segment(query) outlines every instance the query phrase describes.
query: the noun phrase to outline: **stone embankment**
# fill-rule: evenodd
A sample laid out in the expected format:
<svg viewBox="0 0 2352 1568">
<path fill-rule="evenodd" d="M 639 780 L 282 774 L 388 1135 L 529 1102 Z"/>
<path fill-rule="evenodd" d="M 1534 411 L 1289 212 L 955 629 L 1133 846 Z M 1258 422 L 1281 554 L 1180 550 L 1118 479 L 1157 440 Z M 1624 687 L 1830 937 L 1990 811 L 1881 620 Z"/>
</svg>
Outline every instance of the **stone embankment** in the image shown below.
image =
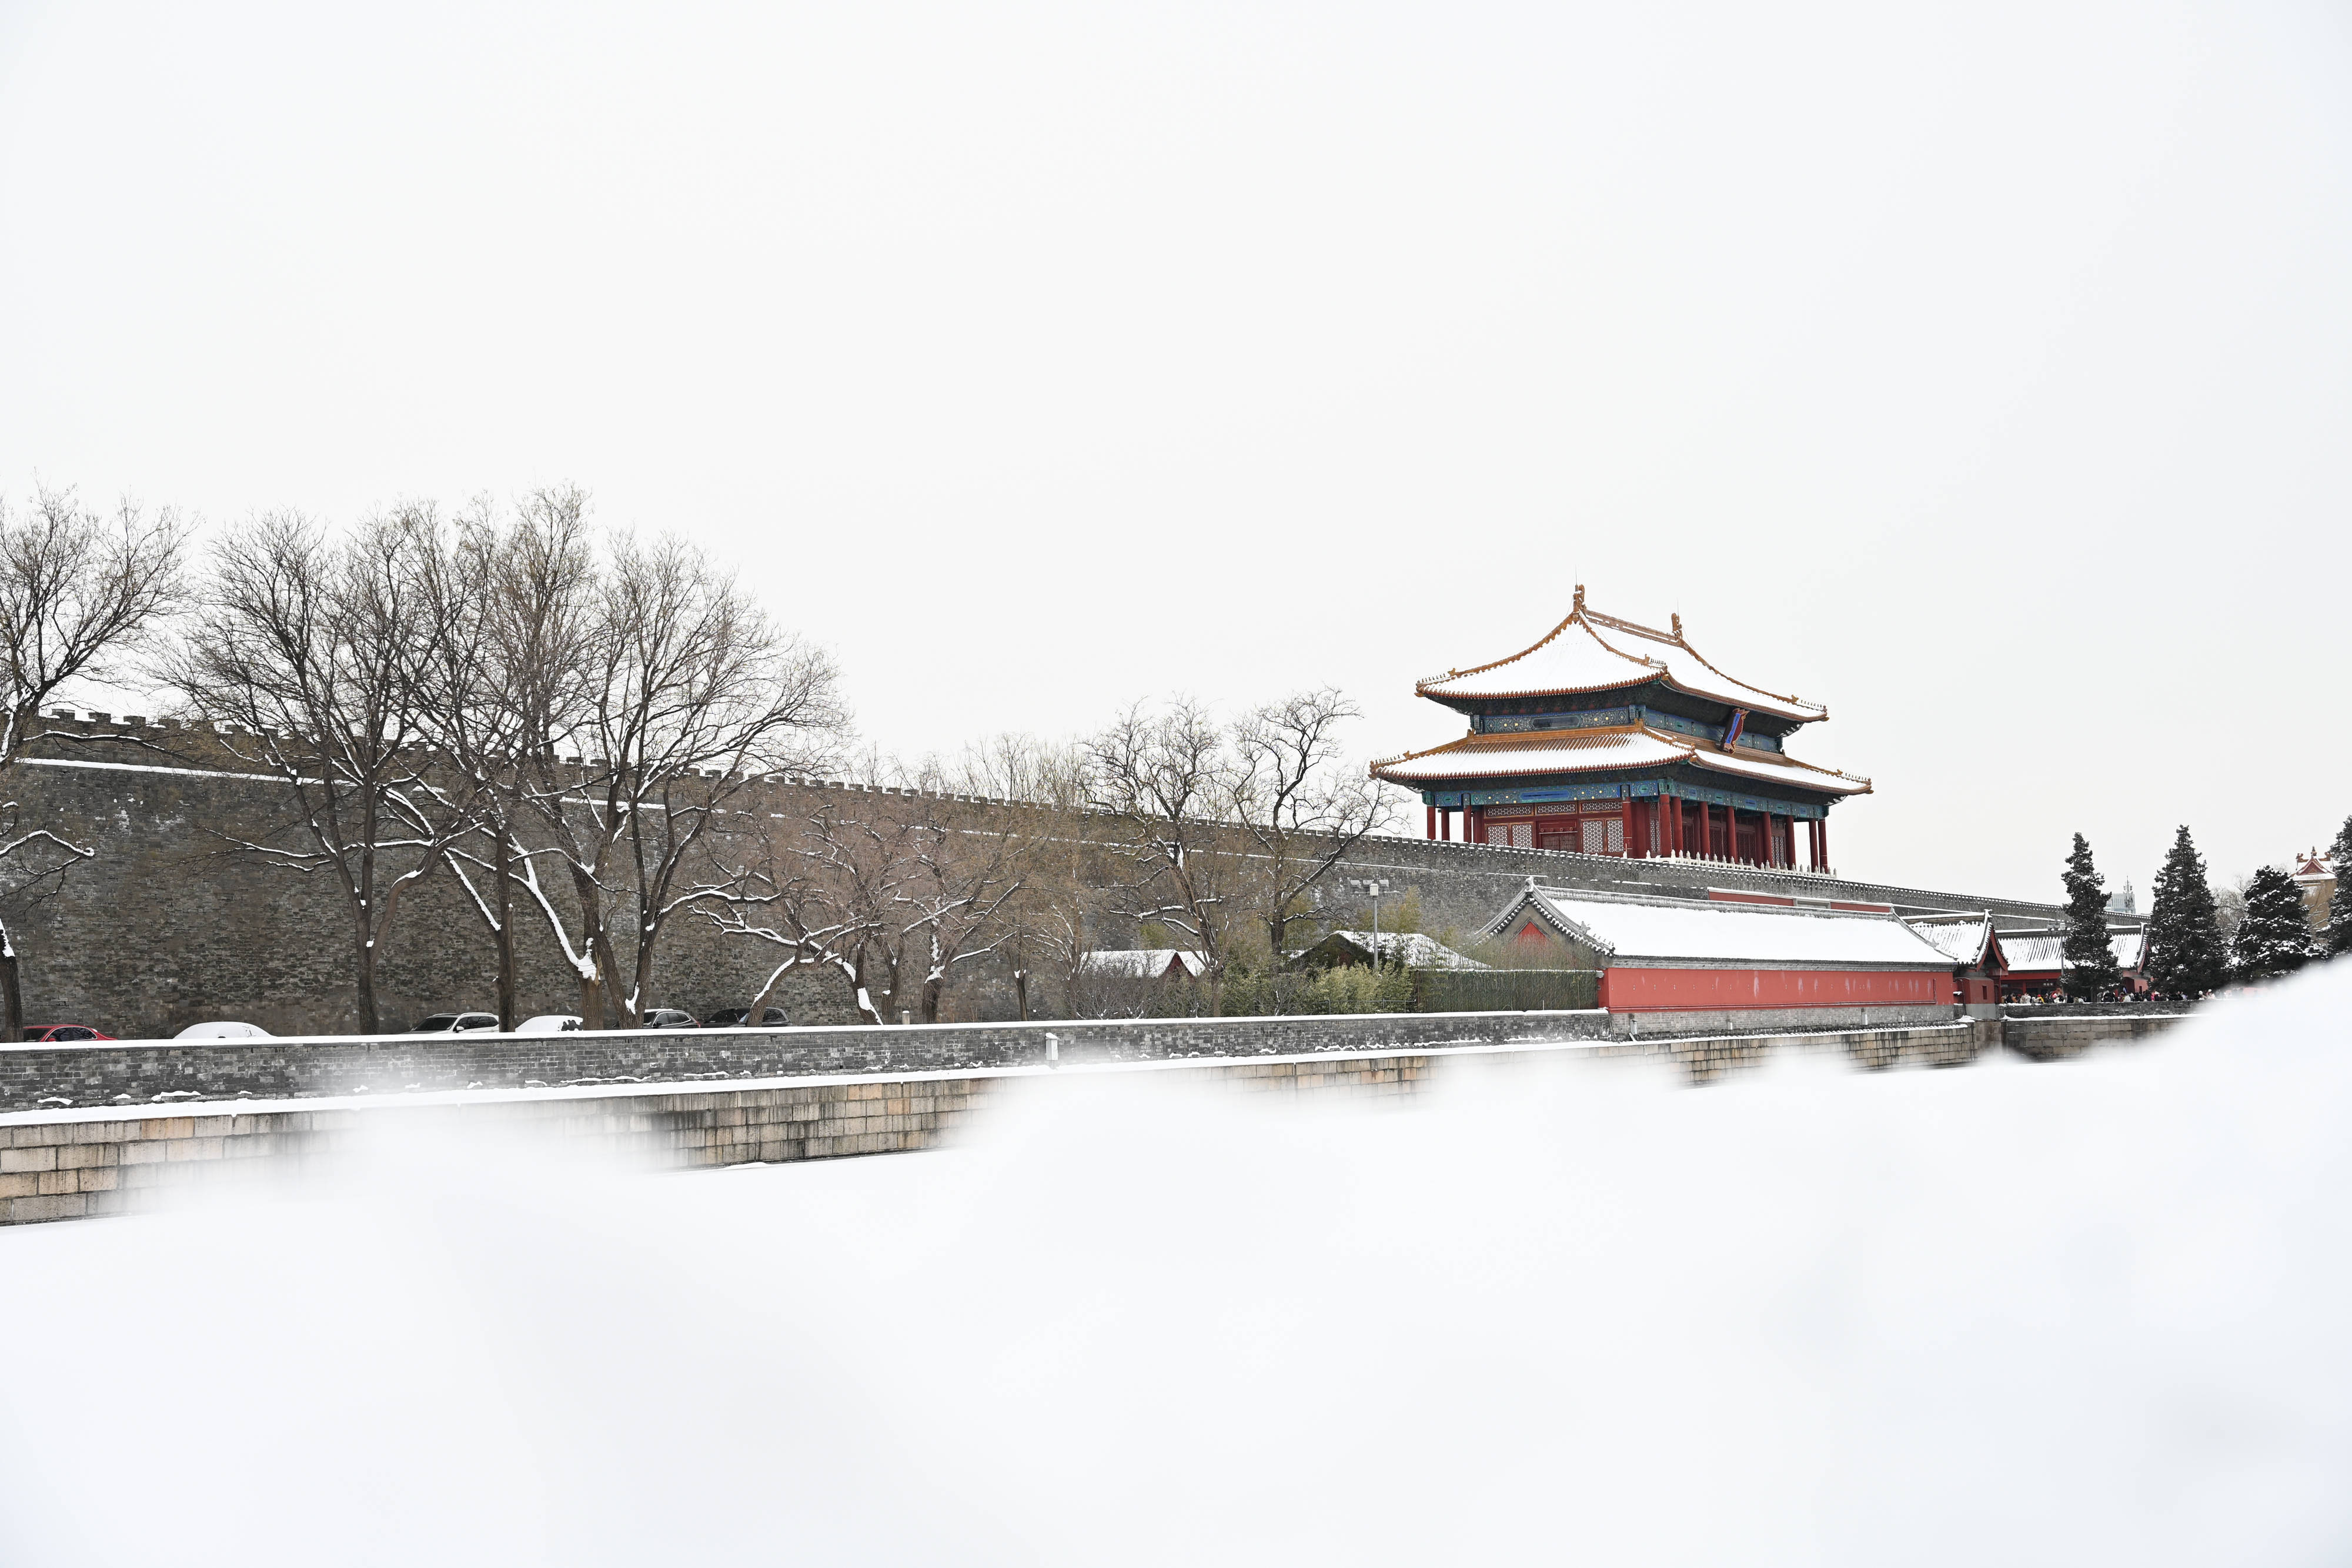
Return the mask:
<svg viewBox="0 0 2352 1568">
<path fill-rule="evenodd" d="M 2039 1059 L 2074 1054 L 2100 1039 L 2142 1039 L 2178 1019 L 2070 1019 L 2032 1022 L 2021 1040 L 2011 1019 L 1804 1033 L 1628 1038 L 1608 1032 L 1606 1014 L 1465 1014 L 1024 1027 L 993 1047 L 1008 1056 L 1034 1051 L 1022 1064 L 926 1071 L 898 1068 L 719 1082 L 593 1083 L 268 1100 L 201 1106 L 167 1102 L 121 1107 L 34 1110 L 0 1114 L 0 1225 L 129 1213 L 190 1188 L 262 1177 L 313 1175 L 352 1154 L 370 1134 L 444 1134 L 415 1147 L 448 1151 L 474 1140 L 595 1153 L 647 1168 L 685 1168 L 908 1151 L 932 1146 L 992 1096 L 1018 1081 L 1156 1072 L 1264 1091 L 1338 1092 L 1380 1098 L 1414 1093 L 1448 1059 L 1475 1056 L 1503 1061 L 1621 1057 L 1667 1058 L 1695 1081 L 1706 1081 L 1782 1050 L 1840 1053 L 1864 1067 L 1958 1064 L 2004 1042 Z M 1260 1040 L 1346 1042 L 1293 1051 L 1215 1053 L 1244 1038 L 1232 1028 L 1255 1020 Z M 923 1030 L 844 1030 L 905 1041 L 874 1048 L 907 1051 Z M 675 1037 L 628 1037 L 691 1050 Z M 1051 1034 L 1054 1064 L 1037 1062 Z M 584 1048 L 614 1037 L 570 1037 Z"/>
</svg>

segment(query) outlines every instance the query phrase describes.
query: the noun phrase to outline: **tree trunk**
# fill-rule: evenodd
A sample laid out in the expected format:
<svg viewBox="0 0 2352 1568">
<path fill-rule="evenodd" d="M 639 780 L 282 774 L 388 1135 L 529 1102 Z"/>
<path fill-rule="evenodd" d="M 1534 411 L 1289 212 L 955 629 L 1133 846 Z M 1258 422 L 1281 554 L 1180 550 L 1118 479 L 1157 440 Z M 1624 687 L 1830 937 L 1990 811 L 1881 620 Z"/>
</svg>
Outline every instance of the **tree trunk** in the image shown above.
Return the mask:
<svg viewBox="0 0 2352 1568">
<path fill-rule="evenodd" d="M 634 972 L 637 1006 L 641 1010 L 651 1004 L 651 978 L 658 926 L 648 929 L 650 923 L 641 914 L 636 933 L 637 945 Z"/>
<path fill-rule="evenodd" d="M 1025 968 L 1014 968 L 1013 978 L 1016 994 L 1017 1014 L 1019 1020 L 1026 1022 L 1029 1018 L 1027 997 L 1028 974 Z"/>
<path fill-rule="evenodd" d="M 920 1001 L 921 1022 L 933 1025 L 939 1021 L 939 1007 L 944 981 L 936 977 L 928 977 L 923 986 Z"/>
<path fill-rule="evenodd" d="M 359 1033 L 369 1036 L 379 1032 L 379 1017 L 374 987 L 375 947 L 373 939 L 371 912 L 363 909 L 357 915 L 355 986 Z"/>
<path fill-rule="evenodd" d="M 494 907 L 497 921 L 496 942 L 498 967 L 498 1009 L 501 1030 L 511 1033 L 518 1021 L 518 1012 L 510 871 L 510 836 L 501 828 L 497 833 L 493 860 L 493 877 L 498 891 Z"/>
<path fill-rule="evenodd" d="M 639 1020 L 629 1013 L 629 999 L 622 990 L 622 971 L 613 942 L 610 924 L 600 922 L 593 950 L 600 975 L 600 982 L 606 1028 L 635 1028 Z"/>
<path fill-rule="evenodd" d="M 24 1021 L 20 989 L 19 962 L 13 946 L 13 933 L 0 924 L 0 1038 L 12 1044 L 23 1040 Z"/>
<path fill-rule="evenodd" d="M 581 1014 L 583 1029 L 596 1030 L 611 1027 L 606 1015 L 606 987 L 613 971 L 602 913 L 602 895 L 597 884 L 575 865 L 572 870 L 575 895 L 581 906 L 582 929 L 579 949 L 595 973 L 581 979 Z"/>
</svg>

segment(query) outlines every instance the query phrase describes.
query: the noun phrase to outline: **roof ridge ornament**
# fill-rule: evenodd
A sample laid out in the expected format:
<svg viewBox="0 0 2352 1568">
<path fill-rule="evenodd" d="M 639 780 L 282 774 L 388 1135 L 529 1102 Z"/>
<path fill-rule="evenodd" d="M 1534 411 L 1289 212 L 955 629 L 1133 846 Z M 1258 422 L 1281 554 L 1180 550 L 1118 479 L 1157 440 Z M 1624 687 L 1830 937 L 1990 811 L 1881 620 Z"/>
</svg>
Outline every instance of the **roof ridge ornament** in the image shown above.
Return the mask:
<svg viewBox="0 0 2352 1568">
<path fill-rule="evenodd" d="M 1579 582 L 1574 588 L 1572 615 L 1580 616 L 1585 612 L 1585 586 Z"/>
</svg>

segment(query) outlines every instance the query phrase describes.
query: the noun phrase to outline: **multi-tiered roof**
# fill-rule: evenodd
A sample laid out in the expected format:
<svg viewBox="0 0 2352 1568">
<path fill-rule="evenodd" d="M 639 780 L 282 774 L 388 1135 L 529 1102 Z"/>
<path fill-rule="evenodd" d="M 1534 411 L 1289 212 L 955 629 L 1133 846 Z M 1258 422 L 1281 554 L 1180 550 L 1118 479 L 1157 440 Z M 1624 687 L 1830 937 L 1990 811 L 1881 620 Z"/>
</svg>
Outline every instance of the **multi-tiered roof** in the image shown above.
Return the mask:
<svg viewBox="0 0 2352 1568">
<path fill-rule="evenodd" d="M 1678 614 L 1665 632 L 1591 610 L 1580 585 L 1570 614 L 1534 644 L 1505 658 L 1419 681 L 1416 693 L 1469 716 L 1469 733 L 1444 744 L 1376 762 L 1374 776 L 1421 792 L 1433 810 L 1496 810 L 1560 801 L 1675 798 L 1771 816 L 1819 821 L 1833 800 L 1870 791 L 1869 779 L 1796 759 L 1785 750 L 1789 736 L 1828 716 L 1822 705 L 1750 685 L 1729 674 L 1690 646 Z"/>
</svg>

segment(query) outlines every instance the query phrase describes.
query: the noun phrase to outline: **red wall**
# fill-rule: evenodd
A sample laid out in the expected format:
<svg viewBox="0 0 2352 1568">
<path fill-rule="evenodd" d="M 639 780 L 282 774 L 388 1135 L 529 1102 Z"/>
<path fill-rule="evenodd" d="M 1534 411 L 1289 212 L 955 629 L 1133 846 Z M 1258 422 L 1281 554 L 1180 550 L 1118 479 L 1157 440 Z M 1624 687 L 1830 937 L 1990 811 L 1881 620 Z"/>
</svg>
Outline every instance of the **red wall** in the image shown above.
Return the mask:
<svg viewBox="0 0 2352 1568">
<path fill-rule="evenodd" d="M 1650 968 L 1618 966 L 1603 971 L 1598 997 L 1601 1006 L 1612 1011 L 1695 1010 L 1832 1006 L 1948 1004 L 1955 1000 L 1956 986 L 1949 971 L 1919 971 Z"/>
</svg>

